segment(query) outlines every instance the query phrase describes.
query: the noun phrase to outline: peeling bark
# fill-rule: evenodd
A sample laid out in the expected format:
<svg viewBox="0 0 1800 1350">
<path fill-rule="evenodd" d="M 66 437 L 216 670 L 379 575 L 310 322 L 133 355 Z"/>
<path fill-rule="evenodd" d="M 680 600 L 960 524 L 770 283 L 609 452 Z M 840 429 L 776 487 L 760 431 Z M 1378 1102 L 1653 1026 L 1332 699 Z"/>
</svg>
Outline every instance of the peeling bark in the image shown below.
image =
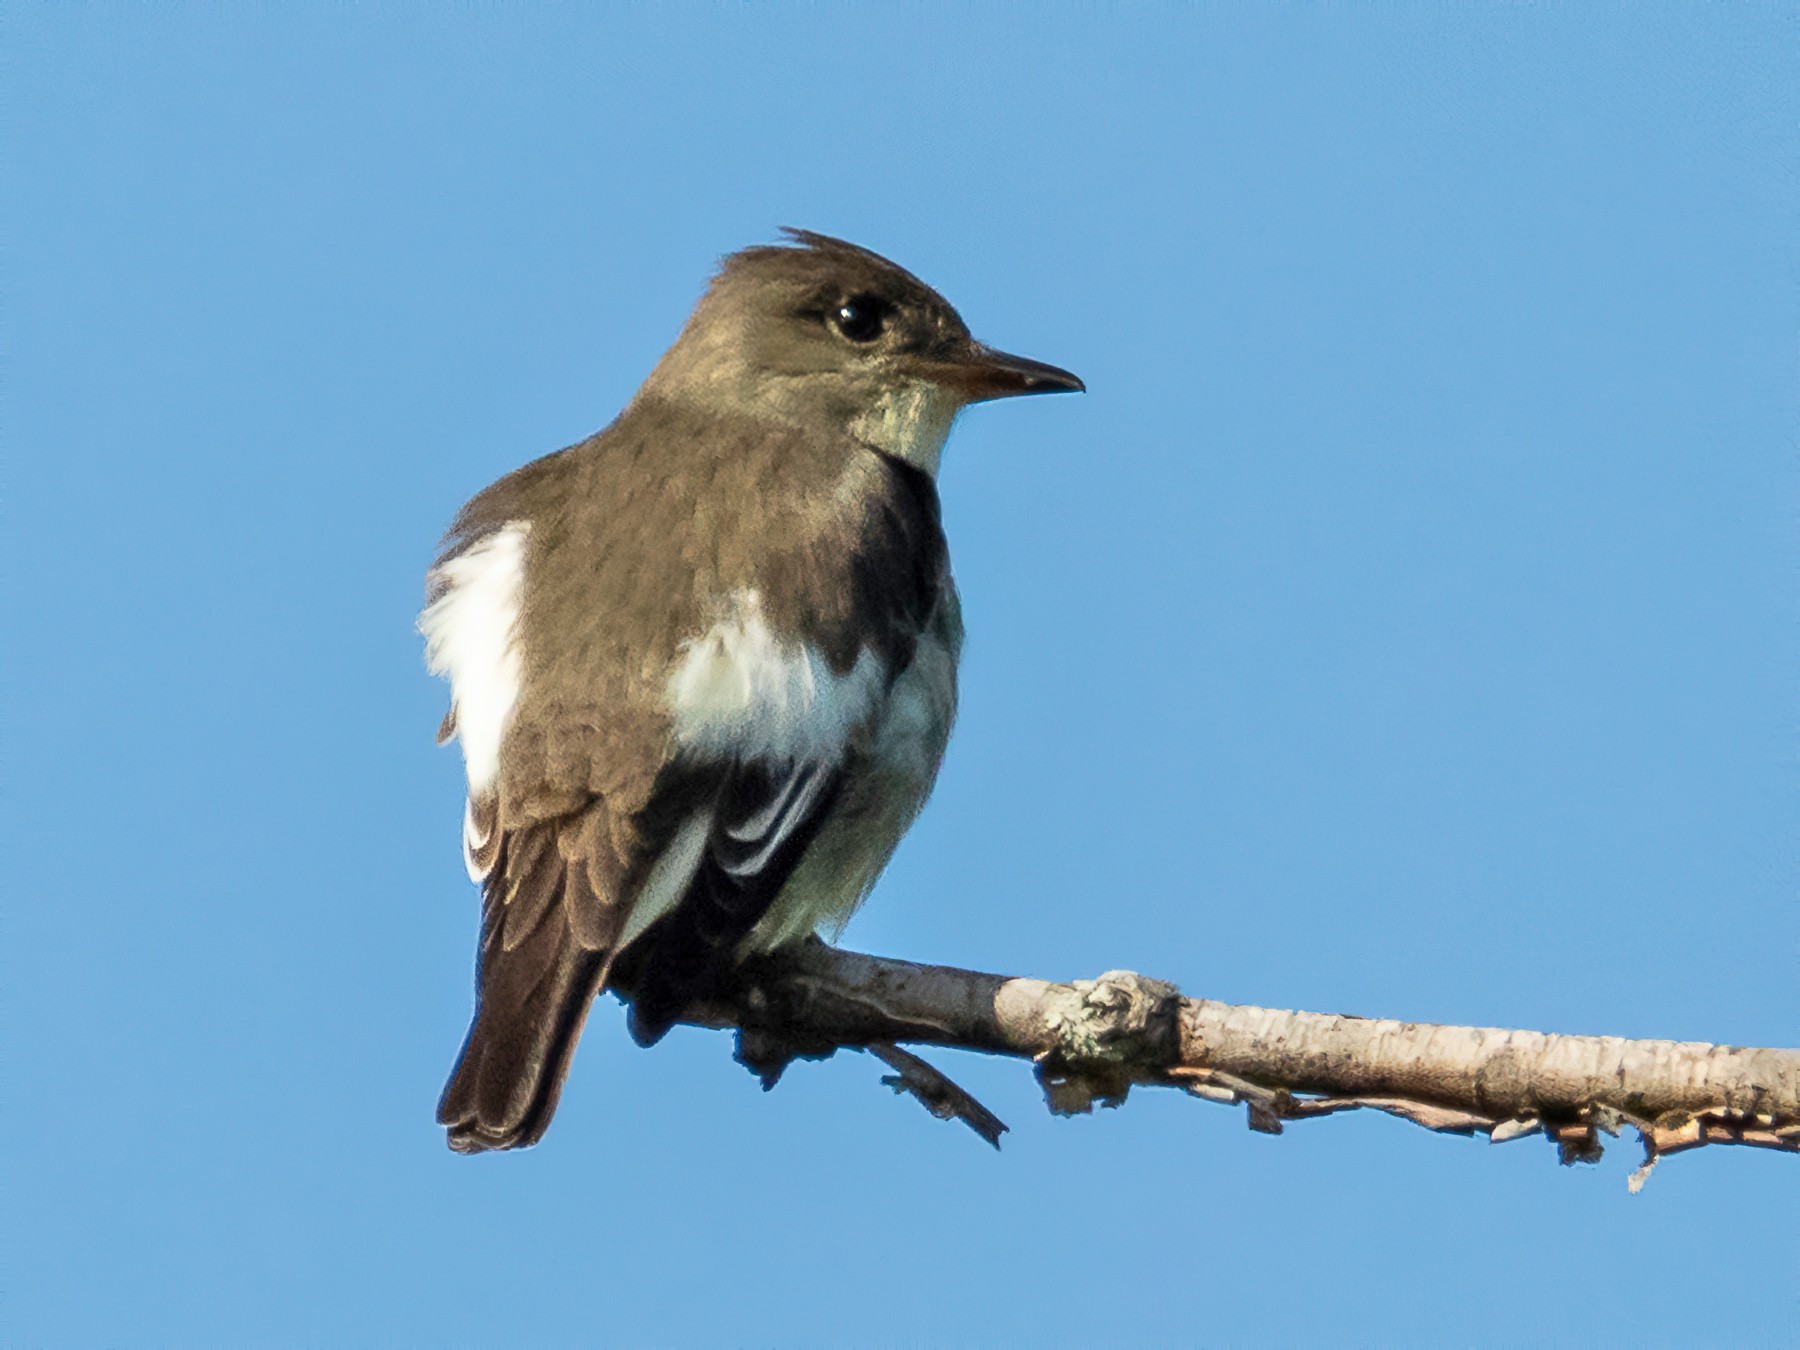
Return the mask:
<svg viewBox="0 0 1800 1350">
<path fill-rule="evenodd" d="M 1556 1142 L 1563 1163 L 1598 1160 L 1601 1135 L 1636 1128 L 1647 1157 L 1630 1182 L 1635 1192 L 1661 1156 L 1710 1144 L 1734 1144 L 1800 1151 L 1800 1051 L 1438 1025 L 1270 1009 L 1185 998 L 1174 986 L 1122 970 L 1074 983 L 1056 983 L 878 958 L 814 943 L 751 967 L 719 1002 L 689 1010 L 687 1021 L 739 1030 L 739 1058 L 771 1087 L 794 1058 L 823 1058 L 839 1048 L 868 1049 L 899 1071 L 885 1080 L 944 1118 L 961 1118 L 996 1146 L 1005 1125 L 950 1080 L 896 1043 L 935 1044 L 1032 1060 L 1051 1111 L 1065 1115 L 1122 1103 L 1134 1084 L 1176 1087 L 1207 1101 L 1245 1105 L 1251 1129 L 1278 1135 L 1285 1122 L 1361 1108 L 1383 1111 L 1435 1131 L 1486 1135 L 1496 1143 L 1540 1133 Z"/>
</svg>

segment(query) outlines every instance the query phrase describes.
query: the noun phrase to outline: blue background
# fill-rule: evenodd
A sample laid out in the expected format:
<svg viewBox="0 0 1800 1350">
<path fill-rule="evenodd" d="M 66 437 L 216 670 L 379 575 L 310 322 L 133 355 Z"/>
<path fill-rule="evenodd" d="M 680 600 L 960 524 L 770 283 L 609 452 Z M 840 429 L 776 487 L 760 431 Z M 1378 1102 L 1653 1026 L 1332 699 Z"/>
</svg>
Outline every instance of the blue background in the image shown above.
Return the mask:
<svg viewBox="0 0 1800 1350">
<path fill-rule="evenodd" d="M 595 1011 L 554 1131 L 536 1151 L 470 1160 L 446 1152 L 431 1112 L 468 1014 L 476 903 L 458 857 L 459 763 L 431 742 L 443 704 L 411 628 L 433 542 L 459 502 L 496 475 L 607 422 L 677 330 L 716 256 L 794 223 L 867 242 L 939 285 L 985 339 L 1078 370 L 1091 394 L 975 409 L 952 438 L 942 489 L 970 629 L 962 721 L 936 797 L 847 941 L 883 953 L 1064 978 L 1135 966 L 1216 998 L 1423 1019 L 1776 1045 L 1796 1041 L 1795 548 L 1796 10 L 1792 5 L 1663 7 L 25 7 L 6 7 L 5 932 L 6 1339 L 14 1344 L 565 1344 L 1792 1341 L 1799 1166 L 1779 1155 L 1716 1149 L 1670 1162 L 1632 1199 L 1628 1140 L 1596 1168 L 1560 1170 L 1542 1140 L 1492 1148 L 1369 1116 L 1250 1135 L 1239 1112 L 1145 1091 L 1120 1112 L 1053 1122 L 1018 1064 L 941 1057 L 1014 1127 L 1000 1155 L 883 1091 L 864 1056 L 800 1067 L 765 1097 L 714 1033 L 633 1049 L 611 999 Z"/>
</svg>

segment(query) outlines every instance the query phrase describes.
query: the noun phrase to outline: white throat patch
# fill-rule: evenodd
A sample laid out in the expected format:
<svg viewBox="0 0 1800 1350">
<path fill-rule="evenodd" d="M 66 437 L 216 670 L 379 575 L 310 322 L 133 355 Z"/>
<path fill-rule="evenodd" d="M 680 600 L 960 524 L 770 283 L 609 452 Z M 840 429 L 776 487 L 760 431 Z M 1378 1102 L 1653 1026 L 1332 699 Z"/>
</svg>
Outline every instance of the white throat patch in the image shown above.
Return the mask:
<svg viewBox="0 0 1800 1350">
<path fill-rule="evenodd" d="M 874 407 L 852 422 L 852 433 L 867 443 L 922 470 L 935 479 L 941 459 L 942 448 L 962 404 L 936 384 L 916 382 L 884 394 Z"/>
</svg>

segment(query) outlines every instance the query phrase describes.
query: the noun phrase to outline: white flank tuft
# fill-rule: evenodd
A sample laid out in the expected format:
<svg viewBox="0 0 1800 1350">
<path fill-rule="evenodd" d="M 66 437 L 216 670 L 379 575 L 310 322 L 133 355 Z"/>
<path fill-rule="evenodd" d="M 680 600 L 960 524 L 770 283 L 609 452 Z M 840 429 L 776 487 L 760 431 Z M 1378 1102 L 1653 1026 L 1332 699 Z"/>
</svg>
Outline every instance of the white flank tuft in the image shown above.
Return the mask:
<svg viewBox="0 0 1800 1350">
<path fill-rule="evenodd" d="M 703 757 L 761 759 L 790 764 L 804 760 L 829 761 L 838 758 L 852 734 L 868 720 L 886 691 L 887 673 L 882 660 L 865 648 L 850 672 L 839 676 L 821 654 L 805 643 L 779 640 L 762 617 L 759 597 L 752 591 L 739 595 L 736 614 L 685 645 L 685 656 L 668 682 L 667 693 L 677 744 L 685 753 Z"/>
<path fill-rule="evenodd" d="M 498 775 L 502 737 L 521 688 L 521 658 L 515 631 L 520 608 L 525 545 L 529 523 L 512 522 L 443 562 L 431 573 L 431 584 L 442 591 L 420 616 L 418 626 L 426 641 L 426 661 L 431 674 L 449 677 L 457 736 L 462 745 L 471 794 L 491 792 Z"/>
</svg>

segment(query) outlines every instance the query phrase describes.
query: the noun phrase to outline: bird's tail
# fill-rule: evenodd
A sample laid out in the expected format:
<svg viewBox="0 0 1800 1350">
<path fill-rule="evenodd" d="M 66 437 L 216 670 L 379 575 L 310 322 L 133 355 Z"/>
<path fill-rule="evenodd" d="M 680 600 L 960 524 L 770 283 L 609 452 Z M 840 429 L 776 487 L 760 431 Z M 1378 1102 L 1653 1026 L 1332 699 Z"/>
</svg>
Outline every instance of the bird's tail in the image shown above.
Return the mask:
<svg viewBox="0 0 1800 1350">
<path fill-rule="evenodd" d="M 551 1120 L 585 1017 L 606 973 L 606 945 L 577 927 L 582 900 L 584 873 L 580 864 L 566 865 L 552 846 L 522 867 L 507 859 L 487 887 L 475 1014 L 457 1063 L 440 1100 L 437 1118 L 447 1129 L 450 1148 L 467 1153 L 528 1146 L 539 1140 Z"/>
<path fill-rule="evenodd" d="M 575 942 L 566 925 L 551 919 L 532 937 L 556 944 L 553 951 L 525 951 L 530 942 L 515 950 L 484 953 L 477 1009 L 457 1063 L 439 1103 L 437 1119 L 447 1129 L 450 1148 L 464 1153 L 529 1146 L 541 1138 L 554 1112 L 567 1069 L 602 973 L 602 956 Z"/>
</svg>

